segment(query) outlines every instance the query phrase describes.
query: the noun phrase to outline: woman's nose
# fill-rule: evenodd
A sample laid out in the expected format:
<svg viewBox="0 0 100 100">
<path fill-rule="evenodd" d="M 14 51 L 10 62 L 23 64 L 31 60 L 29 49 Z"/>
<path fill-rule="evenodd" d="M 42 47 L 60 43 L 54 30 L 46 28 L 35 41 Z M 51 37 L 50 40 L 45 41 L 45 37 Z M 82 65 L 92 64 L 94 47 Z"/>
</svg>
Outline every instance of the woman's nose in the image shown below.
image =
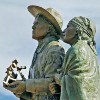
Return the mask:
<svg viewBox="0 0 100 100">
<path fill-rule="evenodd" d="M 66 29 L 64 29 L 63 34 L 66 32 Z"/>
<path fill-rule="evenodd" d="M 63 34 L 64 37 L 66 33 L 66 29 L 64 29 Z"/>
</svg>

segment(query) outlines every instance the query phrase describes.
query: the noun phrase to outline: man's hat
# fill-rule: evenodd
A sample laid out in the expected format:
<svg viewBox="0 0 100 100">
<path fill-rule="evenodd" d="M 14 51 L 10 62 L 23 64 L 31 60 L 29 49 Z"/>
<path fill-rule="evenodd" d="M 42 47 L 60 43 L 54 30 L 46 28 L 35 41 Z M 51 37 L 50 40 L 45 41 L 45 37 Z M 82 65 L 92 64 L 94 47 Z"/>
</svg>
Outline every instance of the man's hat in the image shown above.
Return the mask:
<svg viewBox="0 0 100 100">
<path fill-rule="evenodd" d="M 28 6 L 28 11 L 35 17 L 39 14 L 40 14 L 47 18 L 53 25 L 59 33 L 60 35 L 62 32 L 62 30 L 61 30 L 63 22 L 61 15 L 54 9 L 53 8 L 49 8 L 45 9 L 41 7 L 33 5 L 29 5 L 31 6 Z"/>
</svg>

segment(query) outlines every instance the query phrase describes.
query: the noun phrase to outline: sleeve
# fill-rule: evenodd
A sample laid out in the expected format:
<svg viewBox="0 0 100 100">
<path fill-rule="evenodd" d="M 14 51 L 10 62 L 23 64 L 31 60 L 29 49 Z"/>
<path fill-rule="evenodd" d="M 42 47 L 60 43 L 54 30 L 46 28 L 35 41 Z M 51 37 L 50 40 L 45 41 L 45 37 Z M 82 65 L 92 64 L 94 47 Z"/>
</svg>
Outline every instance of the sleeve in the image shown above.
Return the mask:
<svg viewBox="0 0 100 100">
<path fill-rule="evenodd" d="M 48 89 L 50 83 L 52 82 L 55 75 L 56 72 L 57 74 L 57 69 L 61 68 L 63 63 L 65 53 L 63 48 L 59 46 L 56 46 L 48 48 L 48 51 L 45 57 L 46 62 L 45 60 L 44 72 L 45 78 L 35 79 L 30 79 L 26 80 L 26 90 L 27 92 L 38 93 L 43 92 L 41 93 L 45 92 L 44 93 L 48 91 L 49 91 L 49 87 Z"/>
<path fill-rule="evenodd" d="M 77 48 L 75 48 L 71 47 L 66 54 L 66 55 L 63 67 L 64 67 L 64 73 L 62 77 L 61 84 L 61 99 L 63 100 L 64 98 L 65 97 L 73 100 L 76 99 L 74 100 L 79 100 L 80 97 L 81 99 L 82 100 L 83 100 L 83 93 L 84 95 L 83 91 L 84 92 L 82 88 L 83 83 L 82 83 L 84 78 L 83 75 L 85 70 L 87 69 L 84 69 L 88 66 L 86 60 L 86 53 L 82 51 Z"/>
<path fill-rule="evenodd" d="M 86 48 L 88 47 L 84 44 L 82 44 L 71 48 L 67 54 L 64 67 L 65 69 L 64 68 L 64 73 L 61 84 L 62 89 L 61 92 L 61 100 L 63 100 L 63 97 L 67 95 L 68 92 L 68 95 L 69 99 L 74 100 L 84 100 L 82 99 L 87 100 L 85 99 L 92 100 L 90 99 L 97 96 L 94 96 L 96 92 L 96 95 L 98 90 L 97 88 L 99 87 L 96 87 L 98 83 L 96 83 L 97 81 L 97 71 L 96 66 L 97 68 L 94 56 L 94 54 L 92 53 L 90 48 Z"/>
<path fill-rule="evenodd" d="M 20 100 L 32 100 L 32 98 L 31 93 L 25 92 L 21 94 Z"/>
</svg>

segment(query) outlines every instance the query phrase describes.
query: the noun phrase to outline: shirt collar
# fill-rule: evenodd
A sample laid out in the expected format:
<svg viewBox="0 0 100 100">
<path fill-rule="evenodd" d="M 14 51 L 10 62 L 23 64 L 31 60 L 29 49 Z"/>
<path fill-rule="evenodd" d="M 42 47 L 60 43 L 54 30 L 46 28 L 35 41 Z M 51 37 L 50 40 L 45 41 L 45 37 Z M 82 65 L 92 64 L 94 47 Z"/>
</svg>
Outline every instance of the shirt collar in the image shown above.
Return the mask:
<svg viewBox="0 0 100 100">
<path fill-rule="evenodd" d="M 40 51 L 44 50 L 45 47 L 52 41 L 57 41 L 57 38 L 53 36 L 48 36 L 38 42 L 38 45 L 36 51 L 37 49 L 37 53 L 42 52 Z"/>
</svg>

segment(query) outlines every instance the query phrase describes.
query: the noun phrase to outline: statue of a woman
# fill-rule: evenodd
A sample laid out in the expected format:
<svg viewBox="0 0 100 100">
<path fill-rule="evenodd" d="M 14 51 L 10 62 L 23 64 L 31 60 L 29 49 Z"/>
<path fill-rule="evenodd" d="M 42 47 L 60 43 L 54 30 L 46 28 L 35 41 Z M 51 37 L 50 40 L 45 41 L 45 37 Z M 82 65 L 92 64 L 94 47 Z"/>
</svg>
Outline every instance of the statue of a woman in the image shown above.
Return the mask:
<svg viewBox="0 0 100 100">
<path fill-rule="evenodd" d="M 62 40 L 67 43 L 71 45 L 71 46 L 67 52 L 65 58 L 63 66 L 63 70 L 61 73 L 61 93 L 60 100 L 100 100 L 99 95 L 99 68 L 97 60 L 97 55 L 95 46 L 96 44 L 94 40 L 94 37 L 96 32 L 96 28 L 93 22 L 87 18 L 81 16 L 79 17 L 75 17 L 69 21 L 69 22 L 66 29 L 64 30 Z M 51 90 L 52 92 L 52 89 L 54 90 L 54 88 L 53 87 Z M 52 87 L 52 85 L 50 86 Z"/>
</svg>

